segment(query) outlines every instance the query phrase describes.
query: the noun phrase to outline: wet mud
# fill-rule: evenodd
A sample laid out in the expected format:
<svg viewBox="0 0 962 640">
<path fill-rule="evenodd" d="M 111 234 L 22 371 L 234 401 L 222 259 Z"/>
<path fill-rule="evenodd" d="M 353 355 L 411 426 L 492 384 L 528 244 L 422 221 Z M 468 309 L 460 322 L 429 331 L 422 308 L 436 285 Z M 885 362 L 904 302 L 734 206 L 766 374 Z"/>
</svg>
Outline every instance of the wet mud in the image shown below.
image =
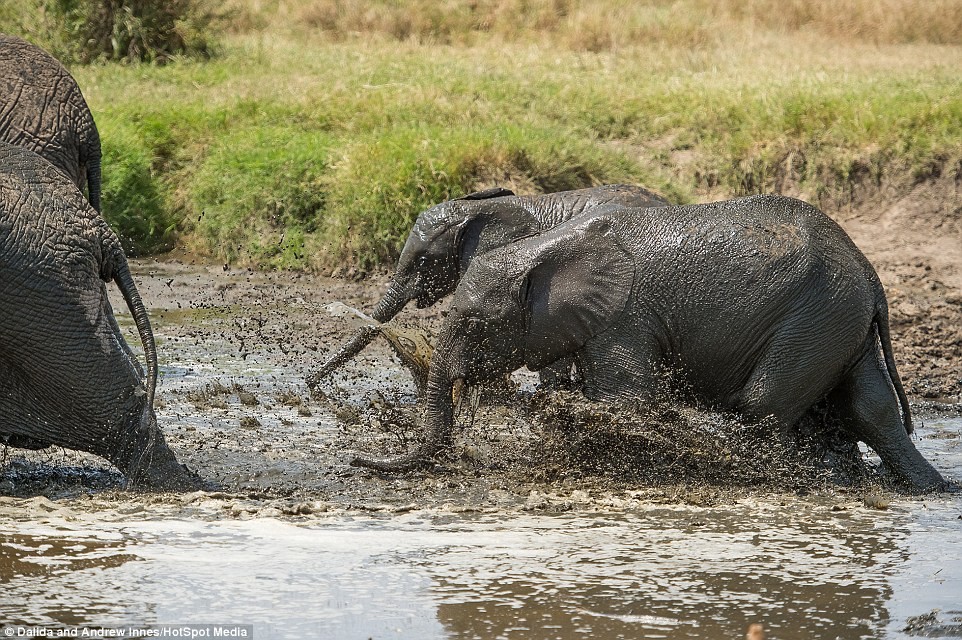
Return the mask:
<svg viewBox="0 0 962 640">
<path fill-rule="evenodd" d="M 174 262 L 151 262 L 138 265 L 141 288 L 151 307 L 162 360 L 157 413 L 168 440 L 180 459 L 225 494 L 249 495 L 268 504 L 277 499 L 368 510 L 395 510 L 456 504 L 467 510 L 503 506 L 506 501 L 530 506 L 529 496 L 568 491 L 641 491 L 650 498 L 699 503 L 733 499 L 747 490 L 861 492 L 869 485 L 885 488 L 858 451 L 828 452 L 826 434 L 780 434 L 773 424 L 743 425 L 736 417 L 693 408 L 676 401 L 668 388 L 652 406 L 611 406 L 588 402 L 576 391 L 545 392 L 538 389 L 536 376 L 522 371 L 495 388 L 470 389 L 460 404 L 455 441 L 429 469 L 394 476 L 350 467 L 347 463 L 356 453 L 388 454 L 407 450 L 418 436 L 417 389 L 410 371 L 384 337 L 310 392 L 304 381 L 329 348 L 339 342 L 354 326 L 329 310 L 332 297 L 367 306 L 378 289 L 298 275 L 262 274 Z M 96 457 L 56 448 L 35 452 L 6 448 L 0 491 L 11 496 L 43 495 L 51 499 L 120 489 L 123 479 Z M 408 320 L 430 329 L 439 325 L 439 312 L 420 312 Z M 119 313 L 121 324 L 132 331 L 128 318 Z"/>
</svg>

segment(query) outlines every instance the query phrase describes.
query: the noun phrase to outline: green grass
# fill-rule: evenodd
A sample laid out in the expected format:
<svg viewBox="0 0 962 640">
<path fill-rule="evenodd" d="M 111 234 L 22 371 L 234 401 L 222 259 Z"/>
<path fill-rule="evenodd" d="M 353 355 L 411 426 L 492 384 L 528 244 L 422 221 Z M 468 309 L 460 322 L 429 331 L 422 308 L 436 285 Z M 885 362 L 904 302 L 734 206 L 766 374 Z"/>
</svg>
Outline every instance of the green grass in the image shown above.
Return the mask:
<svg viewBox="0 0 962 640">
<path fill-rule="evenodd" d="M 962 155 L 962 46 L 895 41 L 881 44 L 841 39 L 803 28 L 786 33 L 785 27 L 712 29 L 713 15 L 679 17 L 681 26 L 633 43 L 591 49 L 556 37 L 562 27 L 546 27 L 536 38 L 505 31 L 461 37 L 447 30 L 444 44 L 401 33 L 387 21 L 382 34 L 317 36 L 304 29 L 260 25 L 224 39 L 219 56 L 207 62 L 176 60 L 164 66 L 106 64 L 72 68 L 96 116 L 104 142 L 105 212 L 133 249 L 154 251 L 175 242 L 232 263 L 264 267 L 349 271 L 392 264 L 417 213 L 439 201 L 499 183 L 532 194 L 621 181 L 646 185 L 681 203 L 785 188 L 819 203 L 841 203 L 856 181 L 901 184 L 924 178 Z M 671 22 L 676 12 L 661 8 L 658 20 Z M 700 24 L 697 38 L 683 27 Z"/>
</svg>

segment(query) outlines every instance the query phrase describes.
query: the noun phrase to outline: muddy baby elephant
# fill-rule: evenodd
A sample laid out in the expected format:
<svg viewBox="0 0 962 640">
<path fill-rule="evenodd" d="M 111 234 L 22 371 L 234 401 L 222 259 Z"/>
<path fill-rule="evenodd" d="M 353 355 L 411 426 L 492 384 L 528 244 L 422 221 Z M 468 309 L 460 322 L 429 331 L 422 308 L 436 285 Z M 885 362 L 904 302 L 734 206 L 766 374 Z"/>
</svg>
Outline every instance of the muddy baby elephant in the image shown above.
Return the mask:
<svg viewBox="0 0 962 640">
<path fill-rule="evenodd" d="M 810 204 L 780 196 L 757 196 L 712 204 L 651 209 L 613 208 L 566 222 L 542 234 L 507 245 L 474 260 L 462 278 L 441 331 L 429 373 L 422 443 L 410 453 L 387 459 L 356 458 L 354 464 L 384 470 L 399 470 L 423 463 L 447 442 L 452 426 L 452 389 L 459 380 L 472 384 L 524 366 L 536 371 L 562 357 L 573 355 L 589 397 L 604 400 L 651 397 L 659 371 L 673 369 L 704 404 L 738 412 L 750 421 L 772 416 L 787 429 L 823 399 L 851 437 L 870 445 L 890 468 L 919 492 L 946 488 L 945 480 L 913 447 L 909 406 L 893 360 L 884 291 L 872 266 L 838 225 Z"/>
<path fill-rule="evenodd" d="M 199 489 L 199 479 L 176 461 L 157 425 L 153 405 L 157 374 L 156 350 L 146 310 L 136 288 L 118 238 L 83 198 L 79 190 L 50 163 L 30 151 L 0 142 L 0 442 L 36 449 L 53 444 L 98 454 L 123 471 L 131 488 Z M 105 282 L 116 282 L 138 327 L 147 362 L 147 377 L 120 332 L 109 303 Z"/>
<path fill-rule="evenodd" d="M 77 83 L 65 68 L 54 58 L 42 49 L 22 39 L 0 33 L 0 141 L 16 145 L 33 151 L 45 158 L 59 169 L 82 191 L 87 188 L 89 202 L 97 211 L 101 211 L 101 142 L 93 117 Z"/>
<path fill-rule="evenodd" d="M 535 196 L 517 196 L 507 189 L 494 188 L 436 205 L 420 214 L 402 250 L 397 267 L 386 292 L 370 314 L 373 319 L 382 323 L 390 320 L 414 299 L 419 309 L 427 307 L 454 291 L 460 278 L 474 257 L 514 241 L 540 232 L 601 206 L 659 207 L 669 205 L 664 199 L 644 188 L 630 185 L 607 185 L 603 186 Z M 378 332 L 369 326 L 359 330 L 308 379 L 308 385 L 313 387 L 334 370 L 352 358 L 373 339 Z"/>
</svg>

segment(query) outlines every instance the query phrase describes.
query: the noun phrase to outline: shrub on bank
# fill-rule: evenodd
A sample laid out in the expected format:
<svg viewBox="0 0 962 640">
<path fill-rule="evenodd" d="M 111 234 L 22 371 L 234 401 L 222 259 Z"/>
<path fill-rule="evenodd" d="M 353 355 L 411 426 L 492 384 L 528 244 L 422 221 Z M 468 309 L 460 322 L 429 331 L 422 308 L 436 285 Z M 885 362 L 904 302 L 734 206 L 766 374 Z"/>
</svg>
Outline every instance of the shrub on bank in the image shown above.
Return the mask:
<svg viewBox="0 0 962 640">
<path fill-rule="evenodd" d="M 160 2 L 153 0 L 0 0 L 0 31 L 22 36 L 44 48 L 66 63 L 111 60 L 129 62 L 165 62 L 176 56 L 207 57 L 211 55 L 218 32 L 225 26 L 228 14 L 212 0 L 167 0 Z"/>
</svg>

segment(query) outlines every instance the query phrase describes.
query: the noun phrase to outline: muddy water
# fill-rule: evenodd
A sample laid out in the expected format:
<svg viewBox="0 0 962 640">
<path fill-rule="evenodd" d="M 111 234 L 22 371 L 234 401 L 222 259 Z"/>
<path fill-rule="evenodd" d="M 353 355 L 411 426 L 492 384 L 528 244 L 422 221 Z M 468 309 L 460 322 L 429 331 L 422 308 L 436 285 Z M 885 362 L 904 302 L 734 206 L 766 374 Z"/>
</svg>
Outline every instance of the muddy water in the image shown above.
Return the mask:
<svg viewBox="0 0 962 640">
<path fill-rule="evenodd" d="M 753 498 L 714 508 L 638 504 L 626 509 L 587 504 L 560 515 L 541 515 L 517 509 L 475 514 L 435 508 L 385 516 L 342 511 L 316 515 L 208 519 L 228 500 L 195 497 L 193 517 L 127 504 L 95 512 L 38 498 L 18 500 L 19 521 L 0 524 L 0 620 L 35 625 L 252 624 L 258 638 L 497 638 L 629 638 L 738 637 L 750 622 L 762 622 L 774 638 L 900 638 L 909 618 L 938 609 L 940 623 L 962 615 L 962 501 L 954 497 L 898 501 L 882 512 L 854 502 L 829 506 L 820 500 L 770 500 Z M 958 437 L 922 442 L 943 468 L 962 475 Z M 962 420 L 932 423 L 933 433 L 959 435 Z"/>
<path fill-rule="evenodd" d="M 391 478 L 347 467 L 347 448 L 368 449 L 390 440 L 373 419 L 386 420 L 380 407 L 412 404 L 413 385 L 383 344 L 347 367 L 325 386 L 326 399 L 310 398 L 302 382 L 321 349 L 343 336 L 321 309 L 344 294 L 258 281 L 257 276 L 228 274 L 235 287 L 208 288 L 196 270 L 156 269 L 142 286 L 151 302 L 163 359 L 159 418 L 177 455 L 222 489 L 179 496 L 140 496 L 120 492 L 118 476 L 94 457 L 59 451 L 7 455 L 0 491 L 0 625 L 140 627 L 146 625 L 251 624 L 256 638 L 738 638 L 750 623 L 762 623 L 771 638 L 887 638 L 962 635 L 962 496 L 917 498 L 843 490 L 794 493 L 747 490 L 693 495 L 577 476 L 537 482 L 496 460 L 508 427 L 487 417 L 488 428 L 467 429 L 472 462 Z M 962 418 L 925 418 L 916 444 L 946 476 L 962 479 Z M 188 281 L 193 299 L 176 288 Z"/>
</svg>

